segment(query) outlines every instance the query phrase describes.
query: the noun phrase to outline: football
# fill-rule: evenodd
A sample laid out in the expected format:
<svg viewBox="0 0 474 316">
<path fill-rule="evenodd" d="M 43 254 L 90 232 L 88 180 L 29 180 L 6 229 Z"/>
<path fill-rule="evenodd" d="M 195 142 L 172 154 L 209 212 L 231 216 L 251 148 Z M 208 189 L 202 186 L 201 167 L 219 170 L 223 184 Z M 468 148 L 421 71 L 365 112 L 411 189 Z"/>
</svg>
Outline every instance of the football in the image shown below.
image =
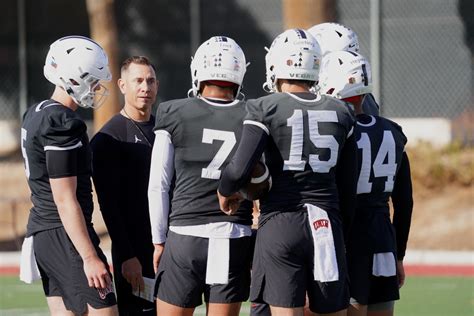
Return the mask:
<svg viewBox="0 0 474 316">
<path fill-rule="evenodd" d="M 262 161 L 258 161 L 252 171 L 250 181 L 239 191 L 245 199 L 253 201 L 259 199 L 269 192 L 271 188 L 271 176 L 267 167 Z"/>
</svg>

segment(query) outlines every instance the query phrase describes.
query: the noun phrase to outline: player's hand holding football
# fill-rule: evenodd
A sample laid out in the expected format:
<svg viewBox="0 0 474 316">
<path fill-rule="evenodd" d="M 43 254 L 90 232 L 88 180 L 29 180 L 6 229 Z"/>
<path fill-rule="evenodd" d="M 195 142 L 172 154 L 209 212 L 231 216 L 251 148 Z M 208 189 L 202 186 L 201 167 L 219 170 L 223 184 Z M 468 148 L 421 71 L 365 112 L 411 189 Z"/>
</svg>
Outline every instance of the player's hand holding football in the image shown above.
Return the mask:
<svg viewBox="0 0 474 316">
<path fill-rule="evenodd" d="M 139 289 L 144 289 L 144 283 L 142 273 L 142 267 L 139 261 L 136 257 L 134 257 L 127 260 L 122 263 L 122 274 L 127 281 L 127 282 L 131 284 L 133 290 L 135 291 Z"/>
<path fill-rule="evenodd" d="M 105 265 L 97 255 L 93 255 L 83 259 L 84 266 L 84 270 L 90 287 L 94 287 L 98 289 L 104 289 L 110 286 L 111 280 L 109 273 Z"/>
<path fill-rule="evenodd" d="M 241 194 L 237 192 L 233 194 L 230 196 L 226 197 L 220 194 L 219 190 L 217 193 L 219 199 L 219 203 L 221 211 L 228 215 L 233 215 L 238 209 L 243 198 Z"/>
</svg>

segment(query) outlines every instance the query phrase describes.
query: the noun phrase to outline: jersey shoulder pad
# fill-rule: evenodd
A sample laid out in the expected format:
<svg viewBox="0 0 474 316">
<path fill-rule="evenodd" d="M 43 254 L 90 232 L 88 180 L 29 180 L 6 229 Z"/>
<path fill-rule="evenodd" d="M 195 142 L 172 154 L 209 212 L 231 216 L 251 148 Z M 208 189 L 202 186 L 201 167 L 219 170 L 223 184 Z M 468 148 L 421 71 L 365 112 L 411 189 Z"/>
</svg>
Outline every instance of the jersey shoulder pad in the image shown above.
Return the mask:
<svg viewBox="0 0 474 316">
<path fill-rule="evenodd" d="M 45 149 L 58 147 L 62 150 L 65 150 L 79 146 L 82 138 L 87 131 L 87 128 L 85 123 L 75 112 L 68 108 L 62 106 L 46 108 L 42 110 L 47 119 L 42 121 L 41 134 L 43 136 Z"/>
<path fill-rule="evenodd" d="M 159 104 L 158 107 L 155 118 L 155 124 L 154 131 L 161 130 L 166 130 L 171 134 L 178 124 L 179 118 L 179 112 L 187 107 L 192 106 L 190 103 L 195 102 L 194 98 L 184 98 L 182 99 L 177 99 L 164 102 Z"/>
<path fill-rule="evenodd" d="M 408 140 L 407 139 L 406 135 L 405 135 L 401 126 L 395 122 L 389 119 L 385 118 L 382 118 L 388 123 L 386 124 L 390 125 L 393 130 L 397 131 L 404 144 L 406 144 Z"/>
</svg>

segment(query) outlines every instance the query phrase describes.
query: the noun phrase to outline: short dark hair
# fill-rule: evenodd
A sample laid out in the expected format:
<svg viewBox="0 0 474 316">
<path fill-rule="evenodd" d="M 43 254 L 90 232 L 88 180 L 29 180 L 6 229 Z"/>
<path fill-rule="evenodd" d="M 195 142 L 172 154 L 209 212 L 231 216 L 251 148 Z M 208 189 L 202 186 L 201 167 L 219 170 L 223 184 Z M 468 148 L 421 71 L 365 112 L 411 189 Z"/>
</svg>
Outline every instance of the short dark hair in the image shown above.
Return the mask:
<svg viewBox="0 0 474 316">
<path fill-rule="evenodd" d="M 156 69 L 155 67 L 150 61 L 147 57 L 143 56 L 131 56 L 124 60 L 121 65 L 121 73 L 127 70 L 132 63 L 134 64 L 145 65 L 151 66 L 156 73 Z"/>
</svg>

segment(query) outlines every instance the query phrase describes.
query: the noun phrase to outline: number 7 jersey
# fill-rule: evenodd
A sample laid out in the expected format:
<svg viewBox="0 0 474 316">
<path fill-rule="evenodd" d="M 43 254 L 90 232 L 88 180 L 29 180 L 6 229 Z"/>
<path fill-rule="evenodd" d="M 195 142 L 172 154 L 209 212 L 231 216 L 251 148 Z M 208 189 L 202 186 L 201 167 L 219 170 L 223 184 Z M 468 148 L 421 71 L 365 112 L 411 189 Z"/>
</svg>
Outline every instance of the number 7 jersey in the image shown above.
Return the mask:
<svg viewBox="0 0 474 316">
<path fill-rule="evenodd" d="M 244 201 L 235 215 L 229 216 L 220 211 L 216 192 L 218 187 L 222 171 L 228 163 L 236 149 L 242 133 L 243 121 L 246 114 L 245 103 L 238 100 L 228 103 L 213 102 L 202 98 L 187 98 L 177 100 L 167 101 L 159 105 L 156 117 L 155 133 L 165 133 L 169 134 L 174 150 L 174 161 L 175 181 L 169 217 L 169 224 L 175 226 L 199 225 L 215 222 L 232 222 L 247 225 L 252 225 L 252 202 Z"/>
</svg>

